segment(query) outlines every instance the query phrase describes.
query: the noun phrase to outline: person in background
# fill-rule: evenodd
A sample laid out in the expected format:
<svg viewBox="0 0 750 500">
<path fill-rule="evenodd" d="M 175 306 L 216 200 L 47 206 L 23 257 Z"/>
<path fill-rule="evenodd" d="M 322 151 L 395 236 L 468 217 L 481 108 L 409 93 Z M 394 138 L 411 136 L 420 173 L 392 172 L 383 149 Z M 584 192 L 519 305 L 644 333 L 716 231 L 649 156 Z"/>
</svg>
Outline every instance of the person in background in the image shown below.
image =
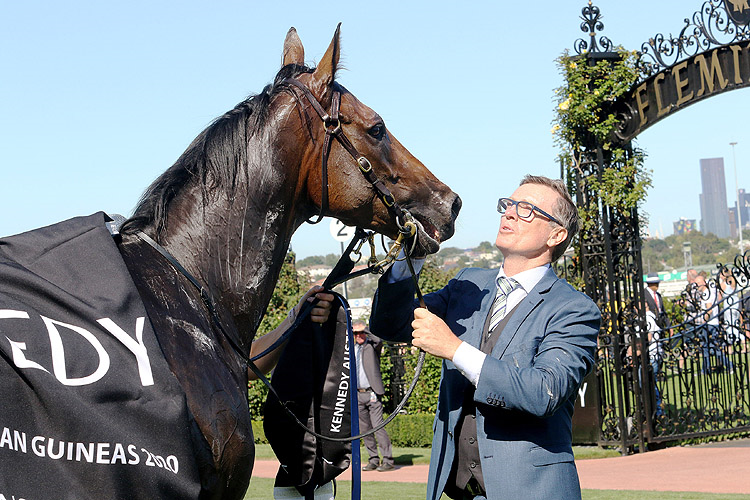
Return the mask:
<svg viewBox="0 0 750 500">
<path fill-rule="evenodd" d="M 671 326 L 671 322 L 666 312 L 662 295 L 658 290 L 661 281 L 657 273 L 649 273 L 645 281 L 646 285 L 644 291 L 645 300 L 649 310 L 654 314 L 657 325 L 662 329 L 669 329 Z"/>
<path fill-rule="evenodd" d="M 646 300 L 646 320 L 648 339 L 648 352 L 650 364 L 652 369 L 654 381 L 655 411 L 656 418 L 661 416 L 665 413 L 662 407 L 662 400 L 657 381 L 661 363 L 663 356 L 663 348 L 661 340 L 663 329 L 657 322 L 657 316 L 651 309 L 650 301 Z"/>
<path fill-rule="evenodd" d="M 707 274 L 702 271 L 698 275 L 694 283 L 699 300 L 700 307 L 698 319 L 696 323 L 700 325 L 701 333 L 701 342 L 704 374 L 723 371 L 727 361 L 726 356 L 721 346 L 720 337 L 719 299 L 717 283 L 713 280 L 706 281 Z"/>
<path fill-rule="evenodd" d="M 364 433 L 383 423 L 383 407 L 381 401 L 384 392 L 379 359 L 382 348 L 382 343 L 381 339 L 371 334 L 367 328 L 364 321 L 358 320 L 352 323 L 356 343 L 355 350 L 357 369 L 359 421 L 360 433 Z M 391 441 L 384 427 L 373 434 L 363 438 L 369 457 L 368 463 L 361 469 L 365 471 L 376 470 L 382 472 L 394 470 Z M 378 446 L 382 455 L 382 462 L 378 453 Z"/>
<path fill-rule="evenodd" d="M 723 319 L 726 341 L 729 344 L 740 344 L 744 338 L 742 321 L 740 309 L 741 297 L 737 290 L 737 282 L 733 275 L 731 269 L 724 268 L 719 272 L 720 286 L 722 297 Z"/>
</svg>

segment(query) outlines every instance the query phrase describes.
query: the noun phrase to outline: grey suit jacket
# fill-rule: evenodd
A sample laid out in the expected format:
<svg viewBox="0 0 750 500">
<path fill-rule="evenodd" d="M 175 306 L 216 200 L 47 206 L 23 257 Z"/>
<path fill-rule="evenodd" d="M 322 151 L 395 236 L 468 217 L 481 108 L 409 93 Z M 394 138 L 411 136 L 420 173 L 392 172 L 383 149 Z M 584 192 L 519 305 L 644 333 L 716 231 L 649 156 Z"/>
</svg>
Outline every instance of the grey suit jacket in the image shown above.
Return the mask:
<svg viewBox="0 0 750 500">
<path fill-rule="evenodd" d="M 477 407 L 477 433 L 488 500 L 580 499 L 580 488 L 571 445 L 572 436 L 571 421 L 577 391 L 587 373 L 592 369 L 601 314 L 590 298 L 577 291 L 549 270 L 515 310 L 491 354 L 484 362 L 474 397 Z M 495 296 L 497 270 L 463 269 L 445 288 L 425 296 L 426 308 L 442 318 L 457 336 L 471 345 L 478 347 L 483 326 Z M 447 359 L 443 364 L 437 413 L 435 419 L 427 495 L 427 500 L 438 500 L 444 488 L 455 456 L 454 432 L 461 413 L 465 390 L 470 383 Z M 410 341 L 414 307 L 412 279 L 389 284 L 385 275 L 381 280 L 374 302 L 370 325 L 373 332 L 387 340 Z"/>
<path fill-rule="evenodd" d="M 379 360 L 379 348 L 381 347 L 382 341 L 377 337 L 368 332 L 368 338 L 362 348 L 362 362 L 365 373 L 372 389 L 377 395 L 382 396 L 384 393 L 384 387 L 381 374 Z"/>
</svg>

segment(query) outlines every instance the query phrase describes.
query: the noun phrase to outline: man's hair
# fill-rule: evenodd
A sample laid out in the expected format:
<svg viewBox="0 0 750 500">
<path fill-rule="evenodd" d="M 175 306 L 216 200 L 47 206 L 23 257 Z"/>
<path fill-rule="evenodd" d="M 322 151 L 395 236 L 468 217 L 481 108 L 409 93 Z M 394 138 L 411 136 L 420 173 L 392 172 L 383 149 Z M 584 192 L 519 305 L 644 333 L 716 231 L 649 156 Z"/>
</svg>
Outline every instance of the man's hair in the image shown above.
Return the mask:
<svg viewBox="0 0 750 500">
<path fill-rule="evenodd" d="M 562 256 L 579 229 L 580 222 L 577 208 L 570 195 L 563 181 L 559 179 L 552 179 L 543 176 L 527 175 L 522 180 L 520 185 L 529 184 L 543 185 L 552 189 L 558 194 L 558 200 L 552 214 L 556 218 L 561 221 L 563 226 L 567 231 L 567 236 L 565 240 L 552 249 L 551 261 L 554 262 Z"/>
</svg>

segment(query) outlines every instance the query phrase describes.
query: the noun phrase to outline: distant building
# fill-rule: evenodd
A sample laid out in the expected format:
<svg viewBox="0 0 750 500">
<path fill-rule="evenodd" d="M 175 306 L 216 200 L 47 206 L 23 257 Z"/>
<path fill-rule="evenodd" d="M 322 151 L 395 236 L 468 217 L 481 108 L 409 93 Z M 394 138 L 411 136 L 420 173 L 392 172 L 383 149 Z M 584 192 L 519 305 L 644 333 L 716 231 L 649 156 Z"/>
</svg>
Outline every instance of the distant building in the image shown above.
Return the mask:
<svg viewBox="0 0 750 500">
<path fill-rule="evenodd" d="M 696 219 L 690 219 L 680 218 L 680 220 L 673 222 L 673 232 L 678 235 L 690 232 L 698 229 L 696 223 Z"/>
<path fill-rule="evenodd" d="M 700 197 L 701 207 L 701 229 L 704 234 L 712 233 L 719 238 L 730 238 L 730 230 L 723 158 L 700 159 L 702 192 Z"/>
</svg>

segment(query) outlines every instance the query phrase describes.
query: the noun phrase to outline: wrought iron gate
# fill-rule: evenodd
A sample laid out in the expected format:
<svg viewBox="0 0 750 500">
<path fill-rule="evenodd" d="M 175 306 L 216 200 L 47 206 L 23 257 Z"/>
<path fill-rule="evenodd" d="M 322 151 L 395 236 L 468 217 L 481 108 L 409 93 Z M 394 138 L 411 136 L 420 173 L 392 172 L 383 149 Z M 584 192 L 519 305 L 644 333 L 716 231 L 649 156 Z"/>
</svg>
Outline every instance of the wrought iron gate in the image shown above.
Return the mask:
<svg viewBox="0 0 750 500">
<path fill-rule="evenodd" d="M 576 198 L 577 204 L 598 219 L 586 223 L 579 239 L 579 262 L 584 290 L 600 306 L 602 317 L 595 370 L 599 413 L 599 445 L 620 446 L 623 453 L 635 450 L 646 451 L 648 444 L 750 430 L 750 340 L 748 336 L 748 308 L 750 304 L 750 251 L 729 265 L 719 266 L 707 276 L 693 278 L 680 297 L 669 306 L 668 319 L 647 312 L 645 303 L 638 210 L 618 210 L 607 205 L 584 180 L 590 176 L 601 178 L 606 169 L 618 169 L 622 167 L 593 139 L 579 154 L 577 169 L 562 169 L 562 174 Z M 654 59 L 644 64 L 644 80 L 666 65 L 664 55 L 672 57 L 671 65 L 679 64 L 681 56 L 700 57 L 696 46 L 706 50 L 721 43 L 733 44 L 750 39 L 749 20 L 728 19 L 726 0 L 708 0 L 678 37 L 670 37 L 672 52 L 668 53 L 653 45 L 666 38 L 659 35 L 642 47 L 642 54 Z M 598 8 L 590 4 L 582 10 L 582 29 L 589 37 L 576 43 L 577 56 L 586 63 L 619 56 L 611 51 L 612 44 L 605 36 L 598 39 L 595 31 L 603 29 Z M 647 117 L 646 109 L 623 101 L 621 109 L 622 127 L 618 136 L 626 145 L 642 129 Z M 736 53 L 729 44 L 712 51 L 717 62 L 722 53 Z M 727 40 L 721 42 L 717 27 L 723 27 Z M 645 82 L 633 89 L 634 94 L 647 87 Z"/>
</svg>

